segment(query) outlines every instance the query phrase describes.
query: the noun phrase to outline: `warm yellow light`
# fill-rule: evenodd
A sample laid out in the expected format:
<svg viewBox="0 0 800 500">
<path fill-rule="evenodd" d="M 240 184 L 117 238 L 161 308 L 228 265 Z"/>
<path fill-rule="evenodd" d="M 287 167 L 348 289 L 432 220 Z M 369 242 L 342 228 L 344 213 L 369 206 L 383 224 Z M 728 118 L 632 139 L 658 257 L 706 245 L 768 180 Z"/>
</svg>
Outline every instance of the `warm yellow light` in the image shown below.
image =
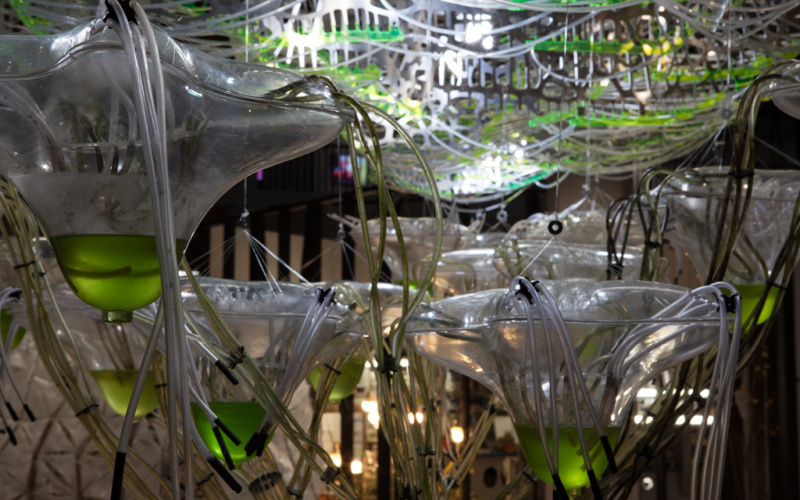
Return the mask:
<svg viewBox="0 0 800 500">
<path fill-rule="evenodd" d="M 373 400 L 366 400 L 362 401 L 361 406 L 362 410 L 367 413 L 377 412 L 378 408 L 378 404 L 377 401 Z"/>
<path fill-rule="evenodd" d="M 424 420 L 424 416 L 422 412 L 416 412 L 415 417 L 416 417 L 416 421 L 421 424 Z"/>
<path fill-rule="evenodd" d="M 336 467 L 341 467 L 342 463 L 342 458 L 340 453 L 336 452 L 330 455 L 332 461 Z"/>
<path fill-rule="evenodd" d="M 410 424 L 411 422 L 413 424 L 415 421 L 415 417 L 414 413 L 409 412 L 408 415 L 408 419 Z"/>
<path fill-rule="evenodd" d="M 363 465 L 361 461 L 359 460 L 353 460 L 350 465 L 350 469 L 352 474 L 361 474 L 363 471 Z"/>
<path fill-rule="evenodd" d="M 462 427 L 458 426 L 452 427 L 450 432 L 452 441 L 457 444 L 463 442 L 464 438 L 464 431 Z"/>
<path fill-rule="evenodd" d="M 380 419 L 379 413 L 376 411 L 372 412 L 367 413 L 367 419 L 370 424 L 375 428 L 377 429 L 379 425 Z"/>
</svg>

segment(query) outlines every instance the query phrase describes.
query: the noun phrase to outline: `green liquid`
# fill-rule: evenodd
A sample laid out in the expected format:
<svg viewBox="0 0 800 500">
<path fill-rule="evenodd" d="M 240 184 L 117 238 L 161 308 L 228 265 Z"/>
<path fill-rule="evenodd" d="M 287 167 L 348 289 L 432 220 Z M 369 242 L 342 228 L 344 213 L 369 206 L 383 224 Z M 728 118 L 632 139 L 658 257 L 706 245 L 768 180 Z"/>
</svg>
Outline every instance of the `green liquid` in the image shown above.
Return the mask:
<svg viewBox="0 0 800 500">
<path fill-rule="evenodd" d="M 89 234 L 59 236 L 49 239 L 66 281 L 77 296 L 90 305 L 104 311 L 104 319 L 111 321 L 126 321 L 131 311 L 147 306 L 160 296 L 161 289 L 158 260 L 155 237 L 143 235 Z M 187 242 L 179 239 L 176 244 L 179 257 L 183 252 Z"/>
<path fill-rule="evenodd" d="M 583 488 L 589 484 L 589 479 L 587 475 L 576 427 L 560 427 L 558 434 L 558 473 L 567 492 L 571 496 L 578 496 Z M 517 425 L 515 429 L 523 452 L 534 474 L 549 484 L 554 484 L 548 467 L 541 441 L 538 427 L 527 425 Z M 608 461 L 599 437 L 593 428 L 586 428 L 584 431 L 592 468 L 599 479 L 608 466 Z M 620 429 L 616 427 L 605 427 L 605 432 L 613 449 L 616 444 Z M 552 430 L 548 426 L 545 430 L 548 442 L 548 449 L 552 450 Z"/>
<path fill-rule="evenodd" d="M 94 370 L 90 372 L 109 406 L 113 411 L 120 415 L 125 415 L 128 407 L 138 373 L 136 369 L 127 369 L 123 370 Z M 155 387 L 153 372 L 149 370 L 135 414 L 134 419 L 138 420 L 158 407 L 159 403 Z"/>
<path fill-rule="evenodd" d="M 336 380 L 333 387 L 328 400 L 330 403 L 335 404 L 354 393 L 361 378 L 366 362 L 366 358 L 353 356 L 344 366 L 341 373 Z M 318 387 L 322 371 L 324 367 L 320 367 L 309 373 L 308 380 L 312 388 L 316 391 Z"/>
<path fill-rule="evenodd" d="M 755 284 L 746 284 L 744 285 L 734 285 L 740 294 L 742 309 L 742 321 L 745 322 L 755 310 L 758 303 L 767 285 Z M 757 323 L 759 325 L 767 321 L 771 315 L 773 311 L 779 290 L 772 286 L 765 300 L 761 313 L 758 318 Z"/>
<path fill-rule="evenodd" d="M 237 465 L 254 457 L 255 455 L 248 457 L 244 449 L 250 438 L 257 432 L 266 412 L 257 402 L 209 402 L 209 407 L 217 416 L 240 440 L 241 444 L 237 446 L 223 433 L 221 433 L 225 445 L 233 461 Z M 216 458 L 225 463 L 224 456 L 206 416 L 201 407 L 195 403 L 191 403 L 192 413 L 197 430 L 206 445 Z"/>
</svg>

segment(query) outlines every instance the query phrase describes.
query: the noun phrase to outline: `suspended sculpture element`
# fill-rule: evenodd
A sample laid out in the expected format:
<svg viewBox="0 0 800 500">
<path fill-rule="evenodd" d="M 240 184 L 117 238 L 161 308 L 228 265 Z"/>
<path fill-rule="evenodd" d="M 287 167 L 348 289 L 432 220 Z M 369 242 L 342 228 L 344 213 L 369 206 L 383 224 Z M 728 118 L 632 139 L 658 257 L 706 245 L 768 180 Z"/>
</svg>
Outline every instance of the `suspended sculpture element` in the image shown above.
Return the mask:
<svg viewBox="0 0 800 500">
<path fill-rule="evenodd" d="M 637 391 L 657 374 L 714 347 L 728 344 L 727 314 L 722 293 L 714 286 L 692 291 L 659 283 L 618 281 L 589 284 L 561 282 L 534 283 L 522 278 L 513 280 L 508 290 L 494 290 L 450 298 L 421 307 L 409 324 L 409 344 L 422 355 L 484 384 L 499 398 L 512 418 L 521 445 L 533 473 L 554 485 L 559 498 L 578 495 L 589 484 L 596 499 L 603 496 L 597 479 L 609 465 L 614 469 L 613 449 Z M 731 353 L 720 351 L 718 365 L 723 375 L 711 384 L 720 384 L 721 401 L 729 401 L 733 378 L 730 363 L 735 367 L 738 330 L 736 326 Z M 710 445 L 715 455 L 722 452 L 725 439 Z"/>
</svg>

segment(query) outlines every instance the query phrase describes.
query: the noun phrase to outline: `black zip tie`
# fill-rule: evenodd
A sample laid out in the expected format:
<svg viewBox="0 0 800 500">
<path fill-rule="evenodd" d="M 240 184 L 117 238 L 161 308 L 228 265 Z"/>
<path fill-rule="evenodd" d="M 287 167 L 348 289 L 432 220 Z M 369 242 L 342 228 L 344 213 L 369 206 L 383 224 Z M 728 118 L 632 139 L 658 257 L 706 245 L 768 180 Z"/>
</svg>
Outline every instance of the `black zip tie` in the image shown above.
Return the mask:
<svg viewBox="0 0 800 500">
<path fill-rule="evenodd" d="M 30 421 L 36 421 L 36 418 L 34 414 L 30 408 L 27 404 L 28 403 L 23 403 L 23 408 L 28 417 L 29 417 Z"/>
<path fill-rule="evenodd" d="M 269 472 L 258 477 L 251 482 L 248 488 L 250 492 L 257 496 L 258 493 L 265 492 L 275 486 L 277 479 L 282 477 L 281 472 Z"/>
<path fill-rule="evenodd" d="M 651 240 L 645 240 L 644 244 L 646 248 L 657 249 L 663 246 L 663 242 L 661 243 L 656 242 Z"/>
<path fill-rule="evenodd" d="M 236 493 L 241 493 L 242 489 L 241 485 L 227 469 L 223 465 L 217 458 L 212 456 L 206 460 L 228 486 L 232 490 Z"/>
<path fill-rule="evenodd" d="M 15 447 L 18 443 L 18 442 L 13 431 L 10 427 L 6 427 L 6 431 L 8 435 L 10 441 Z"/>
<path fill-rule="evenodd" d="M 740 295 L 737 293 L 730 296 L 723 295 L 723 300 L 725 304 L 728 313 L 736 313 L 736 298 Z"/>
<path fill-rule="evenodd" d="M 384 368 L 380 372 L 386 374 L 391 375 L 397 371 L 396 360 L 394 356 L 388 352 L 384 352 L 383 360 L 384 362 Z"/>
<path fill-rule="evenodd" d="M 111 500 L 119 500 L 122 496 L 124 477 L 125 464 L 127 455 L 127 453 L 123 451 L 117 450 L 115 458 L 112 485 Z"/>
<path fill-rule="evenodd" d="M 130 4 L 130 0 L 119 0 L 119 3 L 125 16 L 127 22 L 132 22 L 138 25 L 135 12 Z M 103 19 L 104 23 L 109 20 L 113 20 L 120 24 L 122 23 L 118 18 L 115 10 L 106 2 L 106 6 L 107 12 Z"/>
<path fill-rule="evenodd" d="M 433 448 L 429 447 L 427 449 L 423 449 L 419 448 L 416 449 L 417 454 L 419 457 L 432 456 L 436 456 L 436 452 Z"/>
<path fill-rule="evenodd" d="M 155 389 L 159 389 L 165 387 L 167 387 L 168 384 L 166 383 L 159 383 L 161 384 L 156 384 L 153 386 Z"/>
<path fill-rule="evenodd" d="M 241 445 L 241 441 L 239 437 L 235 435 L 233 431 L 217 417 L 214 422 L 219 429 L 237 446 Z"/>
<path fill-rule="evenodd" d="M 239 364 L 243 362 L 245 358 L 245 350 L 244 346 L 239 346 L 238 351 L 239 349 L 239 355 L 231 355 L 231 361 L 228 367 L 232 370 Z"/>
<path fill-rule="evenodd" d="M 520 286 L 515 292 L 515 296 L 519 298 L 521 296 L 525 298 L 532 305 L 534 305 L 534 299 L 532 294 L 533 292 L 529 287 Z"/>
<path fill-rule="evenodd" d="M 607 270 L 610 275 L 616 277 L 620 278 L 623 276 L 623 272 L 624 266 L 618 263 L 609 263 Z"/>
<path fill-rule="evenodd" d="M 533 483 L 536 484 L 538 483 L 538 478 L 531 472 L 526 468 L 523 468 L 522 473 L 523 475 Z"/>
<path fill-rule="evenodd" d="M 556 472 L 551 475 L 552 477 L 555 489 L 554 492 L 554 497 L 560 500 L 570 500 L 562 481 L 561 480 L 559 474 Z"/>
<path fill-rule="evenodd" d="M 779 289 L 785 292 L 789 291 L 788 287 L 785 287 L 773 281 L 766 281 L 766 284 Z"/>
<path fill-rule="evenodd" d="M 211 480 L 214 476 L 213 472 L 202 479 L 198 482 L 195 483 L 196 487 L 200 487 L 201 486 L 205 483 Z"/>
<path fill-rule="evenodd" d="M 617 466 L 613 450 L 607 435 L 601 435 L 600 439 L 607 458 L 609 470 L 613 473 L 616 473 L 618 469 Z"/>
<path fill-rule="evenodd" d="M 92 403 L 86 407 L 75 414 L 76 417 L 79 417 L 93 408 L 97 408 L 99 404 L 95 403 Z"/>
<path fill-rule="evenodd" d="M 594 471 L 591 467 L 587 469 L 587 474 L 589 478 L 590 482 L 591 489 L 595 500 L 603 500 L 603 496 L 598 482 Z"/>
<path fill-rule="evenodd" d="M 741 179 L 750 178 L 754 176 L 754 171 L 750 171 L 746 173 L 742 173 L 738 174 L 734 173 L 731 169 L 731 171 L 729 171 L 727 175 L 732 177 L 738 180 Z"/>
<path fill-rule="evenodd" d="M 218 445 L 219 445 L 227 467 L 231 470 L 235 469 L 235 464 L 232 459 L 230 455 L 229 451 L 218 426 L 213 426 L 212 431 L 214 435 Z"/>
<path fill-rule="evenodd" d="M 287 486 L 287 494 L 296 498 L 301 499 L 303 498 L 303 493 L 300 491 L 296 489 L 291 489 Z"/>
<path fill-rule="evenodd" d="M 13 407 L 10 403 L 11 402 L 6 401 L 6 407 L 13 421 L 19 421 L 19 418 L 17 414 L 14 410 Z"/>
<path fill-rule="evenodd" d="M 332 288 L 329 288 L 325 289 L 321 289 L 321 292 L 317 300 L 319 304 L 322 304 L 326 298 L 326 297 L 332 293 L 334 293 L 334 289 Z M 332 300 L 331 304 L 332 305 L 336 302 Z"/>
<path fill-rule="evenodd" d="M 337 376 L 341 375 L 342 373 L 343 372 L 339 370 L 334 367 L 328 363 L 327 363 L 323 365 L 333 372 L 337 374 Z"/>
<path fill-rule="evenodd" d="M 650 445 L 646 444 L 640 448 L 637 449 L 636 454 L 644 457 L 648 460 L 652 460 L 654 457 L 653 451 Z"/>
<path fill-rule="evenodd" d="M 37 260 L 33 260 L 26 263 L 20 264 L 14 266 L 14 270 L 19 269 L 33 265 L 37 263 Z"/>
<path fill-rule="evenodd" d="M 21 288 L 17 288 L 15 289 L 9 293 L 8 297 L 11 298 L 17 299 L 17 300 L 21 299 L 21 294 L 22 290 Z"/>
<path fill-rule="evenodd" d="M 324 472 L 321 478 L 326 484 L 330 484 L 336 477 L 340 473 L 340 469 L 328 466 Z"/>
<path fill-rule="evenodd" d="M 403 485 L 403 491 L 401 497 L 400 495 L 400 500 L 404 500 L 408 499 L 409 500 L 412 498 L 410 485 Z M 417 488 L 415 497 L 421 495 L 421 490 Z"/>
<path fill-rule="evenodd" d="M 231 371 L 225 365 L 219 358 L 214 364 L 230 382 L 234 385 L 238 385 L 239 381 Z"/>
</svg>

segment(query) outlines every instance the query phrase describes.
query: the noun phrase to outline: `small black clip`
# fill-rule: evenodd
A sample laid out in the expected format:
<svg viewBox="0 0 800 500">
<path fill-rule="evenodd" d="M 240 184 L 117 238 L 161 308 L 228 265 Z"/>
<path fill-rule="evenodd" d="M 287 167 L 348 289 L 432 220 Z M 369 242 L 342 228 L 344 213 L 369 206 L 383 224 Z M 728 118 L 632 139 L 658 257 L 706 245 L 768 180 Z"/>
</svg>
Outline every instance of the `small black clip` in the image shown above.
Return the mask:
<svg viewBox="0 0 800 500">
<path fill-rule="evenodd" d="M 382 373 L 391 375 L 397 371 L 396 360 L 394 356 L 390 353 L 385 351 L 383 358 L 384 363 L 384 367 L 381 371 Z"/>
<path fill-rule="evenodd" d="M 119 3 L 126 18 L 126 22 L 132 22 L 138 24 L 135 11 L 131 6 L 131 0 L 119 0 Z M 107 12 L 103 20 L 105 22 L 109 20 L 112 20 L 120 23 L 115 10 L 106 0 L 106 8 Z"/>
<path fill-rule="evenodd" d="M 734 294 L 730 296 L 723 296 L 723 298 L 727 312 L 730 313 L 736 313 L 736 298 L 740 295 Z"/>
<path fill-rule="evenodd" d="M 548 225 L 548 230 L 552 235 L 556 235 L 560 234 L 563 230 L 563 224 L 560 220 L 556 219 L 553 219 Z"/>
<path fill-rule="evenodd" d="M 321 478 L 326 484 L 330 484 L 336 477 L 340 473 L 340 469 L 328 466 L 324 472 Z"/>
<path fill-rule="evenodd" d="M 522 297 L 528 300 L 529 304 L 534 304 L 534 299 L 532 293 L 532 288 L 524 286 L 520 286 L 515 292 L 515 297 Z"/>
</svg>

